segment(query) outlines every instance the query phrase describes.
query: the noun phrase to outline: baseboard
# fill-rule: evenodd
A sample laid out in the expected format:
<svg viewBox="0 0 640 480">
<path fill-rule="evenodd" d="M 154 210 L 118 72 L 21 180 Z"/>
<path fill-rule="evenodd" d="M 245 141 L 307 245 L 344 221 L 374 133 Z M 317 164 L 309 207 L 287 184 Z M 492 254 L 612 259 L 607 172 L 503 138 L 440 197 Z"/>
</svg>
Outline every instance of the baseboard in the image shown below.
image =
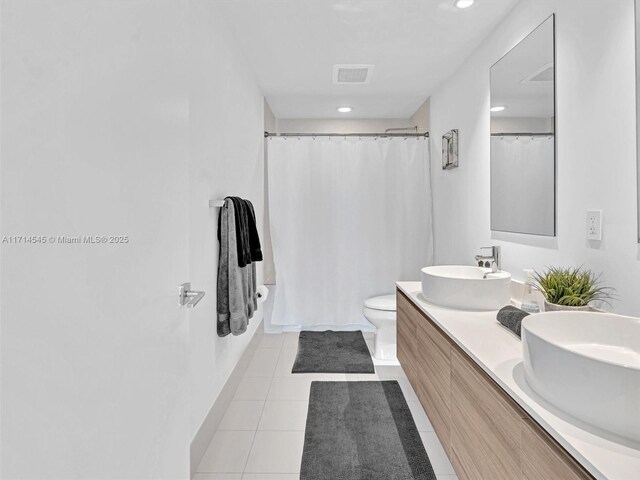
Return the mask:
<svg viewBox="0 0 640 480">
<path fill-rule="evenodd" d="M 281 326 L 282 332 L 299 332 L 304 330 L 307 331 L 323 331 L 327 330 L 340 331 L 355 331 L 359 330 L 365 333 L 375 333 L 376 329 L 372 324 L 349 324 L 345 325 L 287 325 Z"/>
<path fill-rule="evenodd" d="M 400 366 L 400 364 L 398 360 L 382 360 L 378 359 L 373 356 L 372 355 L 372 359 L 374 366 Z"/>
<path fill-rule="evenodd" d="M 191 442 L 190 449 L 190 479 L 194 476 L 201 461 L 213 437 L 222 418 L 234 396 L 254 353 L 257 348 L 264 333 L 263 322 L 261 322 L 256 329 L 253 337 L 229 377 L 222 390 Z"/>
</svg>

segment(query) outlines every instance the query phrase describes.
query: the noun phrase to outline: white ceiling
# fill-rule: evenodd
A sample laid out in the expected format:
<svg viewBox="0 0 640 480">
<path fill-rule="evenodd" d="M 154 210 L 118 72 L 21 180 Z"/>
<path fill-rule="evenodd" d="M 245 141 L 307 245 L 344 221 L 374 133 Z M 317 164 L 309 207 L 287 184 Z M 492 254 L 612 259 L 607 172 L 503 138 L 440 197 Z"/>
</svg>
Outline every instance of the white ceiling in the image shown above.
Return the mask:
<svg viewBox="0 0 640 480">
<path fill-rule="evenodd" d="M 335 109 L 341 105 L 353 106 L 353 112 L 346 115 L 352 118 L 408 118 L 435 89 L 452 74 L 515 4 L 519 0 L 479 0 L 470 8 L 462 10 L 453 6 L 454 0 L 215 0 L 216 4 L 243 50 L 277 118 L 343 118 Z M 332 85 L 332 69 L 334 64 L 375 64 L 370 84 L 360 85 Z"/>
</svg>

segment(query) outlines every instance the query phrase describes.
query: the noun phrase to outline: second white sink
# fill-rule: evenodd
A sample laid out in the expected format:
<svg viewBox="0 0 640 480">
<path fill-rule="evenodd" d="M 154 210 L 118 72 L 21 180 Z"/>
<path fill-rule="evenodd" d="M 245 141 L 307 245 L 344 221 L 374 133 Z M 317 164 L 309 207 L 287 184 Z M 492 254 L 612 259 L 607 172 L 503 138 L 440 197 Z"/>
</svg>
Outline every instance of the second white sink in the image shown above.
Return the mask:
<svg viewBox="0 0 640 480">
<path fill-rule="evenodd" d="M 421 270 L 422 286 L 422 294 L 427 302 L 446 307 L 467 310 L 497 310 L 508 304 L 510 300 L 510 285 L 511 277 L 510 273 L 502 271 L 493 273 L 488 269 L 472 266 L 451 265 L 449 266 L 436 266 L 426 267 Z"/>
<path fill-rule="evenodd" d="M 640 441 L 640 319 L 605 313 L 581 312 L 547 312 L 526 317 L 522 324 L 523 360 L 526 380 L 530 387 L 548 401 L 576 418 L 595 426 L 635 441 Z"/>
</svg>

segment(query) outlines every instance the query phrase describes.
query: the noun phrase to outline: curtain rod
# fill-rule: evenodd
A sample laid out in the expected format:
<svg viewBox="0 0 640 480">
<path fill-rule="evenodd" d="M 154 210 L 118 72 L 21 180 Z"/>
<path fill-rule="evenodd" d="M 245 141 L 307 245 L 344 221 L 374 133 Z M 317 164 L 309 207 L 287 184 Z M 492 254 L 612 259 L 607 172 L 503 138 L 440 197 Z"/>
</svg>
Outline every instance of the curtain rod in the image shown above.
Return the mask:
<svg viewBox="0 0 640 480">
<path fill-rule="evenodd" d="M 492 133 L 491 135 L 492 137 L 497 136 L 554 136 L 554 132 L 543 133 L 537 132 L 539 133 L 527 132 L 519 132 L 517 133 Z"/>
<path fill-rule="evenodd" d="M 264 131 L 264 138 L 275 137 L 352 137 L 378 137 L 382 138 L 389 137 L 418 137 L 429 138 L 429 132 L 419 133 L 348 133 L 344 134 L 336 133 L 272 133 Z"/>
</svg>

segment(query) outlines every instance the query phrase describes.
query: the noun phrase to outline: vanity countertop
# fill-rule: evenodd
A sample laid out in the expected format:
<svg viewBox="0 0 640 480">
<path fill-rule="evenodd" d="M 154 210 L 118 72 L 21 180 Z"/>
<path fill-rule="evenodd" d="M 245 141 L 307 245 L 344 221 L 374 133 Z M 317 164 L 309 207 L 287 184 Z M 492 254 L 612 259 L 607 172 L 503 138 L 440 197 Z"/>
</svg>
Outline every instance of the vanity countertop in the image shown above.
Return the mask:
<svg viewBox="0 0 640 480">
<path fill-rule="evenodd" d="M 568 416 L 547 402 L 530 389 L 524 378 L 522 344 L 517 337 L 498 323 L 496 319 L 497 311 L 463 311 L 436 306 L 421 300 L 421 282 L 397 282 L 397 287 L 421 310 L 426 314 L 533 418 L 597 479 L 618 480 L 640 480 L 640 446 L 600 431 Z"/>
</svg>

